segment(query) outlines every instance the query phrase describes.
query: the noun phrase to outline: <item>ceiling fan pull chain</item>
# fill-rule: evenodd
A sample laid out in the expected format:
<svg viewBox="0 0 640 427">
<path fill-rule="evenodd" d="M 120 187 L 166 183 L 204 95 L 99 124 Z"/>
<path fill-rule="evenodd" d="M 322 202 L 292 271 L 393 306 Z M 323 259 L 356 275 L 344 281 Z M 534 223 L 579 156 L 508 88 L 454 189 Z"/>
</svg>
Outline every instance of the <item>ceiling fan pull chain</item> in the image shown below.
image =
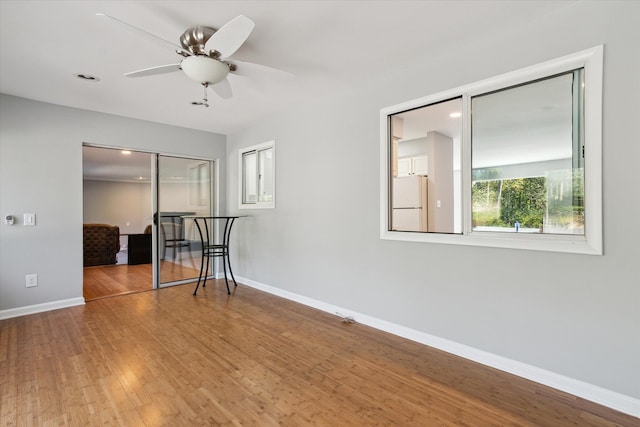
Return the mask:
<svg viewBox="0 0 640 427">
<path fill-rule="evenodd" d="M 190 104 L 194 105 L 203 106 L 208 108 L 209 106 L 208 102 L 207 93 L 208 83 L 203 81 L 202 85 L 204 88 L 204 92 L 203 96 L 202 101 L 194 101 Z"/>
<path fill-rule="evenodd" d="M 209 106 L 207 97 L 207 93 L 208 83 L 204 82 L 206 83 L 203 83 L 204 92 L 203 97 L 203 105 L 208 108 Z"/>
</svg>

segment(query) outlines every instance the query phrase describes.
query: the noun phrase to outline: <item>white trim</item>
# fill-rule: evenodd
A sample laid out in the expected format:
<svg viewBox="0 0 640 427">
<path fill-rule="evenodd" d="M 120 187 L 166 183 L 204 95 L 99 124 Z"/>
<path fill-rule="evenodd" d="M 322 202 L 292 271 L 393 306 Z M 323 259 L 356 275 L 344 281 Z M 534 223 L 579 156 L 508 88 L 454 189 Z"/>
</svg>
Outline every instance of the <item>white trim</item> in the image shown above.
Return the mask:
<svg viewBox="0 0 640 427">
<path fill-rule="evenodd" d="M 598 255 L 603 255 L 602 206 L 602 115 L 603 45 L 511 72 L 442 92 L 380 109 L 380 239 L 392 240 L 505 248 Z M 585 115 L 584 120 L 585 150 L 588 154 L 585 158 L 585 235 L 548 235 L 517 233 L 473 232 L 471 228 L 470 195 L 471 175 L 470 108 L 469 98 L 472 96 L 554 75 L 582 67 L 585 69 Z M 389 188 L 390 179 L 389 116 L 398 113 L 457 97 L 463 97 L 463 127 L 461 168 L 463 201 L 462 208 L 464 221 L 462 234 L 448 234 L 392 231 L 388 230 L 389 218 Z"/>
<path fill-rule="evenodd" d="M 66 308 L 85 304 L 85 299 L 82 297 L 81 297 L 55 301 L 39 304 L 15 308 L 3 310 L 0 310 L 0 320 L 23 316 L 37 313 Z"/>
<path fill-rule="evenodd" d="M 543 369 L 484 351 L 400 325 L 383 320 L 288 291 L 238 276 L 237 280 L 250 287 L 314 308 L 333 314 L 339 313 L 344 316 L 351 316 L 357 322 L 461 357 L 553 388 L 616 410 L 640 418 L 640 400 L 632 397 Z"/>
</svg>

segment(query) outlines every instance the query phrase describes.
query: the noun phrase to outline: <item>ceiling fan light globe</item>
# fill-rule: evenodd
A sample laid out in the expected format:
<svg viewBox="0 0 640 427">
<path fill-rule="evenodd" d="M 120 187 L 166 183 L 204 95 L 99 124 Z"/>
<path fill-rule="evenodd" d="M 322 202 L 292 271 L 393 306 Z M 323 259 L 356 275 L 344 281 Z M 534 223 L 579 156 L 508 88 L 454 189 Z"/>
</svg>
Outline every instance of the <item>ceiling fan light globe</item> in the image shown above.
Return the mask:
<svg viewBox="0 0 640 427">
<path fill-rule="evenodd" d="M 199 83 L 207 83 L 213 85 L 225 79 L 229 72 L 229 67 L 228 65 L 210 57 L 198 55 L 199 56 L 191 56 L 184 59 L 181 64 L 181 67 L 185 74 L 191 79 Z"/>
</svg>

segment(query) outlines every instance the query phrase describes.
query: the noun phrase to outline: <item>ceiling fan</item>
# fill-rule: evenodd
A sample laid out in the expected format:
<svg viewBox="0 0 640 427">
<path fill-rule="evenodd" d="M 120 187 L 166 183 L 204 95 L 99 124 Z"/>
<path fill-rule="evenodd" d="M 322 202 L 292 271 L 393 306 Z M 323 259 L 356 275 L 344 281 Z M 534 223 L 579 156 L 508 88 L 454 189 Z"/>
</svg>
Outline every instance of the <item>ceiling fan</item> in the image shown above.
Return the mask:
<svg viewBox="0 0 640 427">
<path fill-rule="evenodd" d="M 223 99 L 229 99 L 232 95 L 232 90 L 227 77 L 230 72 L 234 73 L 238 70 L 238 66 L 252 68 L 258 67 L 289 75 L 287 72 L 256 64 L 229 60 L 230 56 L 236 52 L 248 38 L 255 27 L 255 23 L 244 15 L 240 15 L 230 21 L 218 30 L 204 26 L 196 26 L 188 28 L 179 38 L 180 46 L 114 17 L 101 13 L 95 15 L 108 18 L 161 42 L 164 46 L 169 46 L 179 55 L 184 58 L 178 63 L 158 66 L 126 73 L 126 77 L 142 77 L 183 71 L 186 76 L 204 86 L 204 96 L 202 100 L 191 104 L 209 107 L 207 96 L 207 88 L 211 87 L 213 91 Z"/>
</svg>

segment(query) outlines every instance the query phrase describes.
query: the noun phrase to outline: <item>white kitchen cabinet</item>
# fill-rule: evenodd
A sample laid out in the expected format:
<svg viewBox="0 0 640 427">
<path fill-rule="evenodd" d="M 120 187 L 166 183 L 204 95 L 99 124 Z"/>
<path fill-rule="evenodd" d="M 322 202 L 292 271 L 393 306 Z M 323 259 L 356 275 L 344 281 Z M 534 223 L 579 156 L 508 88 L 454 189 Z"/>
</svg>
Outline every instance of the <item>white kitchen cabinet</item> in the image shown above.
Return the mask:
<svg viewBox="0 0 640 427">
<path fill-rule="evenodd" d="M 398 161 L 397 176 L 424 175 L 428 175 L 428 156 L 417 156 L 415 157 L 411 157 L 399 158 Z"/>
<path fill-rule="evenodd" d="M 412 163 L 411 158 L 399 158 L 398 161 L 397 172 L 397 176 L 407 176 L 412 175 Z"/>
<path fill-rule="evenodd" d="M 413 174 L 418 175 L 428 175 L 428 156 L 420 156 L 418 157 L 412 157 L 412 170 Z"/>
</svg>

